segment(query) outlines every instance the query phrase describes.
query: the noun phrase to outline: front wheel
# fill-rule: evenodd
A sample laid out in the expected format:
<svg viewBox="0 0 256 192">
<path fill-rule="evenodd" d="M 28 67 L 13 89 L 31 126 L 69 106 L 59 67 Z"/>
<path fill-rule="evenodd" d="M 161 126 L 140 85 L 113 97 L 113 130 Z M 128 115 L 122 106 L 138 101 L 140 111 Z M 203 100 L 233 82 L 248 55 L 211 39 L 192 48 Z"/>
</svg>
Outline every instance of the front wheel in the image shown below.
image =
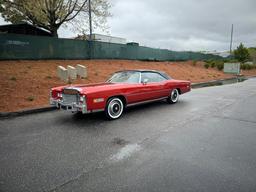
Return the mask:
<svg viewBox="0 0 256 192">
<path fill-rule="evenodd" d="M 177 89 L 173 89 L 171 92 L 171 93 L 167 99 L 167 102 L 171 104 L 177 103 L 179 98 L 179 91 Z"/>
<path fill-rule="evenodd" d="M 122 100 L 116 97 L 112 97 L 114 98 L 110 98 L 107 103 L 105 110 L 106 117 L 111 120 L 117 119 L 122 115 L 124 108 L 123 102 L 121 101 Z"/>
</svg>

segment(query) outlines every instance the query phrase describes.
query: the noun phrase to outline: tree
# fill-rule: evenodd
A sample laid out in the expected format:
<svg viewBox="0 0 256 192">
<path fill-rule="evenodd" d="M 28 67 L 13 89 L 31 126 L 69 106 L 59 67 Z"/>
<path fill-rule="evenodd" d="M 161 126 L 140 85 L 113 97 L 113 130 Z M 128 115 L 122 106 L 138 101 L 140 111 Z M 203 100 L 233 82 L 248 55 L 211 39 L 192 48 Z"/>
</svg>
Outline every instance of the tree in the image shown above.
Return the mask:
<svg viewBox="0 0 256 192">
<path fill-rule="evenodd" d="M 35 26 L 40 27 L 47 30 L 51 32 L 52 36 L 58 36 L 57 32 L 60 26 L 65 26 L 72 25 L 72 28 L 77 30 L 83 33 L 88 30 L 88 0 L 24 0 L 0 0 L 0 12 L 4 19 L 13 23 L 27 22 Z M 106 18 L 110 15 L 109 11 L 110 5 L 107 0 L 91 0 L 92 20 L 95 28 L 100 27 L 104 30 L 106 27 Z"/>
<path fill-rule="evenodd" d="M 241 62 L 244 62 L 250 59 L 250 57 L 248 49 L 245 47 L 244 46 L 241 42 L 240 45 L 236 48 L 238 49 L 234 50 L 234 55 L 235 59 L 236 59 Z"/>
<path fill-rule="evenodd" d="M 248 48 L 248 49 L 250 57 L 254 64 L 256 64 L 256 47 L 252 47 Z"/>
</svg>

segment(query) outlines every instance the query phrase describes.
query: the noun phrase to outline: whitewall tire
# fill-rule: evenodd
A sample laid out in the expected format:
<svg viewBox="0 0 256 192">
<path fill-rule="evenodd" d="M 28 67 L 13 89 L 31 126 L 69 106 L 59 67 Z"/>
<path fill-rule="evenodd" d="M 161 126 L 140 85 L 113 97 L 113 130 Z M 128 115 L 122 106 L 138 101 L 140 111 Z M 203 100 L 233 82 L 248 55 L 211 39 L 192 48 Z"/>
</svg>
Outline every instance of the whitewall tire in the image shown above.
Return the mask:
<svg viewBox="0 0 256 192">
<path fill-rule="evenodd" d="M 120 99 L 116 97 L 112 97 L 114 98 L 110 98 L 107 103 L 105 110 L 106 117 L 111 120 L 118 119 L 122 114 L 124 110 L 124 105 L 121 99 Z"/>
<path fill-rule="evenodd" d="M 170 94 L 167 100 L 168 103 L 173 104 L 178 102 L 179 98 L 179 91 L 177 89 L 173 89 Z"/>
</svg>

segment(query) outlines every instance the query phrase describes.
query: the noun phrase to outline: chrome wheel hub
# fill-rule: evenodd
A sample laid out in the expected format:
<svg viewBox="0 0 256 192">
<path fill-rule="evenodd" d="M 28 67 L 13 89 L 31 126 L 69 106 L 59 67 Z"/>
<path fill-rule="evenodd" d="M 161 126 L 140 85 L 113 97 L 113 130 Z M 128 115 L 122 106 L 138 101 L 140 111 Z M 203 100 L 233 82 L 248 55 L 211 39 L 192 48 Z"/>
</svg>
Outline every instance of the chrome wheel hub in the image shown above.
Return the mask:
<svg viewBox="0 0 256 192">
<path fill-rule="evenodd" d="M 174 89 L 171 94 L 171 98 L 172 102 L 177 102 L 179 95 L 178 90 L 176 89 Z"/>
<path fill-rule="evenodd" d="M 117 118 L 122 114 L 123 110 L 123 104 L 121 100 L 117 98 L 114 99 L 109 103 L 108 108 L 108 113 L 111 118 Z"/>
</svg>

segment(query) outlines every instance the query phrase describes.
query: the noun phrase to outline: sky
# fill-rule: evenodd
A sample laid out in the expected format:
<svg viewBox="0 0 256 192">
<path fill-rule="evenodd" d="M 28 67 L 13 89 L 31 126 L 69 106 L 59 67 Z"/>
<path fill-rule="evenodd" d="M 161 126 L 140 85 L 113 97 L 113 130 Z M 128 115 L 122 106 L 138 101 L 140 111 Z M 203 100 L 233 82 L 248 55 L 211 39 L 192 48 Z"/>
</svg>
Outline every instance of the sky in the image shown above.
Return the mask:
<svg viewBox="0 0 256 192">
<path fill-rule="evenodd" d="M 256 0 L 108 0 L 112 5 L 110 11 L 112 15 L 108 20 L 109 29 L 107 33 L 113 36 L 126 38 L 128 42 L 132 41 L 144 46 L 181 51 L 181 50 L 194 51 L 222 51 L 229 50 L 230 42 L 231 25 L 234 24 L 233 44 L 233 48 L 236 48 L 240 42 L 244 43 L 247 47 L 256 46 Z M 61 28 L 59 32 L 59 37 L 73 37 L 77 35 L 72 31 L 66 28 Z M 93 32 L 97 33 L 105 33 L 98 29 Z M 4 24 L 3 19 L 0 19 L 0 24 Z"/>
</svg>

